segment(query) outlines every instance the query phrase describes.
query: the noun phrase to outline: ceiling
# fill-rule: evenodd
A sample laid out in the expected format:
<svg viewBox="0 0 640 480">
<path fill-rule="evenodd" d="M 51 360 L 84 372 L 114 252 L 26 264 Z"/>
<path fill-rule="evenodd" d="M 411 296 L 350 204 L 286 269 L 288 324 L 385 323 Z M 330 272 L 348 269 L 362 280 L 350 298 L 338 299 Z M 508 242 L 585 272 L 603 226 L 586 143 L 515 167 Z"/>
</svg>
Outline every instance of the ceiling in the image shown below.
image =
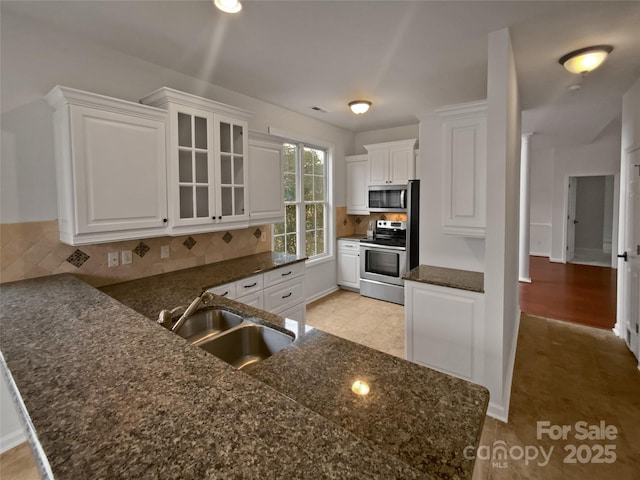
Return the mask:
<svg viewBox="0 0 640 480">
<path fill-rule="evenodd" d="M 261 0 L 245 1 L 240 15 L 219 13 L 210 0 L 194 1 L 2 1 L 2 10 L 24 16 L 113 49 L 356 132 L 417 123 L 417 115 L 436 107 L 486 98 L 487 56 L 487 34 L 505 27 L 510 29 L 519 82 L 524 132 L 535 132 L 539 147 L 590 142 L 613 121 L 619 118 L 622 95 L 640 75 L 640 2 L 542 1 L 280 1 Z M 615 49 L 602 67 L 583 78 L 566 72 L 556 60 L 571 50 L 595 44 L 612 44 Z M 355 116 L 347 108 L 348 101 L 366 98 L 374 103 L 367 115 Z M 570 92 L 566 86 L 581 82 L 582 89 Z M 316 105 L 327 112 L 311 110 Z"/>
</svg>

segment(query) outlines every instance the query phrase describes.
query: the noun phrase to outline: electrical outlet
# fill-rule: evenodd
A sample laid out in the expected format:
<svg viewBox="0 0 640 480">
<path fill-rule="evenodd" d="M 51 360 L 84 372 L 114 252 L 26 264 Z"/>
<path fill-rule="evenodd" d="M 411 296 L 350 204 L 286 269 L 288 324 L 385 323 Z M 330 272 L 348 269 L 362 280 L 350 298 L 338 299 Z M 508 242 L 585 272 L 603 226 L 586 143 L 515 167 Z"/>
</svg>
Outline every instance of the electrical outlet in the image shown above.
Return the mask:
<svg viewBox="0 0 640 480">
<path fill-rule="evenodd" d="M 130 250 L 126 250 L 121 252 L 121 263 L 122 265 L 131 264 L 132 262 L 132 251 Z"/>
<path fill-rule="evenodd" d="M 262 231 L 260 240 L 263 242 L 267 241 L 266 240 L 266 234 L 267 233 L 263 232 Z"/>
<path fill-rule="evenodd" d="M 161 251 L 160 253 L 161 259 L 168 258 L 170 257 L 170 249 L 169 245 L 164 245 L 162 246 L 161 247 Z"/>
<path fill-rule="evenodd" d="M 111 252 L 109 253 L 108 254 L 108 267 L 117 267 L 119 264 L 119 253 L 117 252 Z"/>
</svg>

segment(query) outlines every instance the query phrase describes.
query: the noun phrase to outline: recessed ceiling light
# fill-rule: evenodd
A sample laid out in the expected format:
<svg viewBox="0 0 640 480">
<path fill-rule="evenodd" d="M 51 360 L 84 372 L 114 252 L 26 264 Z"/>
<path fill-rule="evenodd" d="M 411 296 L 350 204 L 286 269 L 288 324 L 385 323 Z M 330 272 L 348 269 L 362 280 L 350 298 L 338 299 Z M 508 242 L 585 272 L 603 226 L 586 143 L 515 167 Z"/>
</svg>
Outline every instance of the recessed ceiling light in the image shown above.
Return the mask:
<svg viewBox="0 0 640 480">
<path fill-rule="evenodd" d="M 363 114 L 367 112 L 372 104 L 370 101 L 362 100 L 355 100 L 357 101 L 353 101 L 348 104 L 353 113 L 358 114 Z"/>
<path fill-rule="evenodd" d="M 593 70 L 602 64 L 608 55 L 613 49 L 613 47 L 609 45 L 597 45 L 576 50 L 565 55 L 559 59 L 559 63 L 565 67 L 569 72 L 577 74 L 585 74 Z"/>
<path fill-rule="evenodd" d="M 214 0 L 215 6 L 222 11 L 228 13 L 238 13 L 242 8 L 241 3 L 237 0 Z"/>
</svg>

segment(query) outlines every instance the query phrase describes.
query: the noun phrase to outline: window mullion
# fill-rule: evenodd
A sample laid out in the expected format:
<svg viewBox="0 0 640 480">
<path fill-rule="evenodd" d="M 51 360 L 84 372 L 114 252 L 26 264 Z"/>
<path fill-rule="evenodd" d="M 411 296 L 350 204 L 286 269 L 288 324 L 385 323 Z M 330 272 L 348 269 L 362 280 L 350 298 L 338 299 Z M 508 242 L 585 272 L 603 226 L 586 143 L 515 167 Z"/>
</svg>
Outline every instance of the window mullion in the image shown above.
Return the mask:
<svg viewBox="0 0 640 480">
<path fill-rule="evenodd" d="M 296 161 L 297 165 L 297 173 L 296 177 L 297 185 L 296 191 L 297 195 L 297 221 L 296 226 L 297 232 L 297 249 L 298 255 L 306 256 L 306 244 L 305 221 L 304 183 L 304 144 L 297 144 L 297 151 Z"/>
</svg>

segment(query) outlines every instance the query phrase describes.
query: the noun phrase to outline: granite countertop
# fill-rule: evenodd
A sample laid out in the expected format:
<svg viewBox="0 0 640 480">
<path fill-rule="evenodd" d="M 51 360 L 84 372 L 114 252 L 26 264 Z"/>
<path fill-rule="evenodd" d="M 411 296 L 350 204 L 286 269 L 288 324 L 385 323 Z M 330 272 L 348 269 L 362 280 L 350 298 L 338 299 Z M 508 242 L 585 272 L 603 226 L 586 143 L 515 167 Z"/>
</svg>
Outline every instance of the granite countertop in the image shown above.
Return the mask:
<svg viewBox="0 0 640 480">
<path fill-rule="evenodd" d="M 423 265 L 419 265 L 405 274 L 403 278 L 406 280 L 464 290 L 475 292 L 484 293 L 484 274 L 480 272 L 462 270 L 440 267 Z"/>
<path fill-rule="evenodd" d="M 47 473 L 47 459 L 56 478 L 370 478 L 383 479 L 444 478 L 471 478 L 474 462 L 463 459 L 463 447 L 478 444 L 488 400 L 487 389 L 353 343 L 287 319 L 218 296 L 213 307 L 222 306 L 257 321 L 296 333 L 294 344 L 244 372 L 239 371 L 149 320 L 170 302 L 190 301 L 195 295 L 180 283 L 175 293 L 157 277 L 178 277 L 198 290 L 215 282 L 233 281 L 229 273 L 217 273 L 199 267 L 197 275 L 167 274 L 103 288 L 141 308 L 137 312 L 70 275 L 60 275 L 0 285 L 2 308 L 0 347 L 32 425 L 30 442 L 41 455 L 41 472 Z M 371 383 L 371 394 L 361 398 L 350 391 L 356 377 Z M 243 260 L 245 267 L 254 267 L 255 260 Z"/>
</svg>

